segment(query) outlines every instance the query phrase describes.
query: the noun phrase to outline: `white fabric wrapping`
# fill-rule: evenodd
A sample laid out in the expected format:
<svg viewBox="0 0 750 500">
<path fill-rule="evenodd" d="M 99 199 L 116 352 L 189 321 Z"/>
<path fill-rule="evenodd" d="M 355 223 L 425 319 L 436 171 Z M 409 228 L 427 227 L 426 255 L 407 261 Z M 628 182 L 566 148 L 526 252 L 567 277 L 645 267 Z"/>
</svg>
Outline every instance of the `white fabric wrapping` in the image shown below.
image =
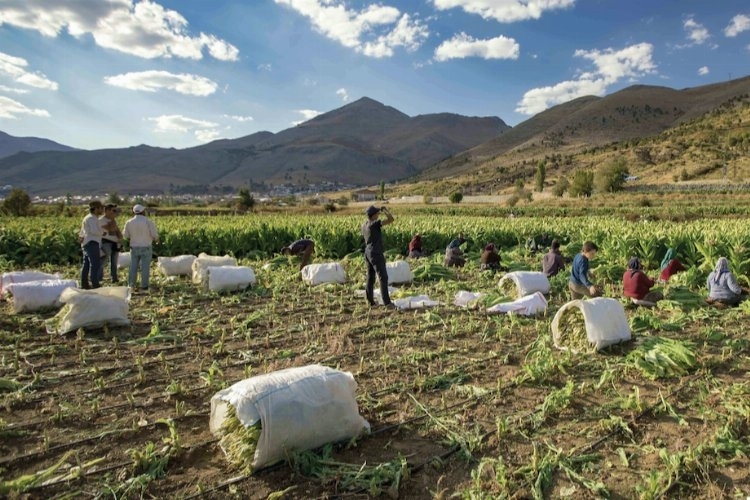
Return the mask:
<svg viewBox="0 0 750 500">
<path fill-rule="evenodd" d="M 189 254 L 170 257 L 157 257 L 157 266 L 161 273 L 166 276 L 191 276 L 193 263 L 197 257 Z"/>
<path fill-rule="evenodd" d="M 525 296 L 512 302 L 500 303 L 488 308 L 486 312 L 491 314 L 494 313 L 511 313 L 528 316 L 546 312 L 548 303 L 542 292 L 534 292 L 533 294 Z"/>
<path fill-rule="evenodd" d="M 351 373 L 339 371 L 318 364 L 287 369 L 249 378 L 218 392 L 212 397 L 209 425 L 211 432 L 218 436 L 221 425 L 226 417 L 227 404 L 232 404 L 241 423 L 247 427 L 253 425 L 260 420 L 262 429 L 252 465 L 253 469 L 258 469 L 284 459 L 289 452 L 312 449 L 327 443 L 348 439 L 370 431 L 369 423 L 359 415 L 355 394 L 357 385 Z"/>
<path fill-rule="evenodd" d="M 10 284 L 6 289 L 6 292 L 13 296 L 13 309 L 15 313 L 36 311 L 40 309 L 58 307 L 61 305 L 60 296 L 63 291 L 68 288 L 75 288 L 77 284 L 76 280 L 66 279 L 46 279 L 44 280 L 30 281 Z"/>
<path fill-rule="evenodd" d="M 206 283 L 209 290 L 216 292 L 235 291 L 242 290 L 256 283 L 256 279 L 255 274 L 252 268 L 245 266 L 209 266 L 206 271 L 207 278 Z"/>
<path fill-rule="evenodd" d="M 60 274 L 53 274 L 37 271 L 14 271 L 1 274 L 0 277 L 0 298 L 4 297 L 8 286 L 15 283 L 20 283 L 50 279 L 60 279 Z"/>
<path fill-rule="evenodd" d="M 414 309 L 421 309 L 438 306 L 441 302 L 431 299 L 426 295 L 418 295 L 407 297 L 399 298 L 392 301 L 400 310 Z"/>
<path fill-rule="evenodd" d="M 128 315 L 129 309 L 128 302 L 130 295 L 129 287 L 106 287 L 90 290 L 83 290 L 75 288 L 66 288 L 60 295 L 60 300 L 65 306 L 57 315 L 45 322 L 47 333 L 54 333 L 63 334 L 84 327 L 97 328 L 105 325 L 114 326 L 125 326 L 131 324 Z"/>
<path fill-rule="evenodd" d="M 389 284 L 398 284 L 411 283 L 413 280 L 413 275 L 408 262 L 404 260 L 399 260 L 401 261 L 387 262 L 386 267 Z"/>
<path fill-rule="evenodd" d="M 302 279 L 306 284 L 313 286 L 328 283 L 345 283 L 346 279 L 346 273 L 344 268 L 339 262 L 330 262 L 332 263 L 313 264 L 307 265 L 300 271 Z"/>
<path fill-rule="evenodd" d="M 569 350 L 567 346 L 561 345 L 560 340 L 559 319 L 564 310 L 574 307 L 579 308 L 584 315 L 586 333 L 589 343 L 594 344 L 597 351 L 618 343 L 631 340 L 631 330 L 622 304 L 616 299 L 600 297 L 584 300 L 573 300 L 563 305 L 558 311 L 552 320 L 551 327 L 555 347 L 562 350 Z"/>
<path fill-rule="evenodd" d="M 545 274 L 541 272 L 525 271 L 516 271 L 505 274 L 500 280 L 498 286 L 507 280 L 511 280 L 516 284 L 517 296 L 522 297 L 538 292 L 545 294 L 549 293 L 550 289 L 550 285 L 549 280 Z"/>
<path fill-rule="evenodd" d="M 454 301 L 454 305 L 461 307 L 473 308 L 477 306 L 478 302 L 484 294 L 480 292 L 471 292 L 462 290 L 457 292 Z"/>
<path fill-rule="evenodd" d="M 207 268 L 211 266 L 217 267 L 220 266 L 237 266 L 237 260 L 229 255 L 221 256 L 211 256 L 201 252 L 198 257 L 193 260 L 192 265 L 192 281 L 196 284 L 200 284 L 204 281 Z"/>
<path fill-rule="evenodd" d="M 117 267 L 121 269 L 124 268 L 129 268 L 131 264 L 131 256 L 130 252 L 119 252 L 118 255 L 117 263 Z"/>
</svg>

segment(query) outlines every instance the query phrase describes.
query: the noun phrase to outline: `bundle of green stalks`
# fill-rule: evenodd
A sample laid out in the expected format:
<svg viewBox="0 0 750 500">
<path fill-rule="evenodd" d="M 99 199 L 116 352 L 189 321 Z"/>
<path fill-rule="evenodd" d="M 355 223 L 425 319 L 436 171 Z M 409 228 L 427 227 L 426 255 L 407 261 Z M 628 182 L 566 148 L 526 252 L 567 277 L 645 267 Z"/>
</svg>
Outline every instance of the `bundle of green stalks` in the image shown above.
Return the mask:
<svg viewBox="0 0 750 500">
<path fill-rule="evenodd" d="M 256 448 L 261 435 L 262 427 L 260 421 L 251 426 L 247 427 L 240 421 L 233 406 L 228 404 L 225 418 L 220 427 L 220 444 L 231 464 L 241 469 L 243 473 L 249 475 L 253 473 L 253 469 L 252 465 L 255 455 Z"/>
<path fill-rule="evenodd" d="M 581 310 L 576 307 L 571 307 L 561 312 L 558 322 L 558 333 L 559 331 L 558 341 L 559 345 L 567 348 L 576 352 L 593 350 L 593 345 L 588 341 L 588 337 L 586 331 L 585 319 Z"/>
<path fill-rule="evenodd" d="M 676 340 L 660 337 L 649 337 L 639 347 L 628 354 L 627 360 L 629 365 L 637 368 L 649 379 L 654 379 L 686 375 L 689 371 L 697 365 L 696 356 L 690 344 Z"/>
</svg>

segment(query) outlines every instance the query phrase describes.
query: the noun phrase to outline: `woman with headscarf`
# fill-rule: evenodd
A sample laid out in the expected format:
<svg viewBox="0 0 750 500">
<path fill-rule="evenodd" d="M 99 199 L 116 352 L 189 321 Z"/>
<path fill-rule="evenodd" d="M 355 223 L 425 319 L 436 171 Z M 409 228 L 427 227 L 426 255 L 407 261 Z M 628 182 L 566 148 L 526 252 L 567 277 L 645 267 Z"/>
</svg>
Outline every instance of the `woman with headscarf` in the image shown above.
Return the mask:
<svg viewBox="0 0 750 500">
<path fill-rule="evenodd" d="M 457 238 L 452 240 L 446 248 L 444 264 L 448 267 L 464 267 L 466 260 L 459 246 L 466 241 L 461 233 Z"/>
<path fill-rule="evenodd" d="M 628 267 L 623 276 L 623 289 L 625 297 L 630 297 L 633 302 L 642 305 L 653 305 L 658 301 L 663 299 L 662 293 L 658 291 L 650 291 L 654 284 L 654 280 L 648 277 L 643 270 L 643 265 L 637 257 L 632 257 L 628 263 Z"/>
<path fill-rule="evenodd" d="M 417 233 L 413 237 L 410 241 L 408 247 L 409 252 L 408 256 L 412 258 L 421 258 L 423 255 L 422 243 L 422 239 L 421 234 Z"/>
<path fill-rule="evenodd" d="M 741 299 L 742 290 L 738 284 L 734 276 L 729 269 L 729 265 L 728 260 L 724 257 L 720 257 L 717 261 L 715 268 L 709 275 L 707 281 L 707 287 L 709 292 L 708 303 L 717 303 L 725 305 L 735 305 L 739 303 Z"/>
<path fill-rule="evenodd" d="M 490 270 L 495 271 L 500 270 L 504 270 L 503 266 L 501 266 L 501 260 L 499 254 L 496 249 L 494 243 L 488 243 L 484 248 L 482 253 L 480 257 L 480 270 Z"/>
<path fill-rule="evenodd" d="M 661 273 L 659 279 L 664 282 L 668 281 L 670 277 L 680 271 L 684 271 L 685 269 L 681 262 L 676 258 L 674 249 L 668 248 L 660 265 Z"/>
</svg>

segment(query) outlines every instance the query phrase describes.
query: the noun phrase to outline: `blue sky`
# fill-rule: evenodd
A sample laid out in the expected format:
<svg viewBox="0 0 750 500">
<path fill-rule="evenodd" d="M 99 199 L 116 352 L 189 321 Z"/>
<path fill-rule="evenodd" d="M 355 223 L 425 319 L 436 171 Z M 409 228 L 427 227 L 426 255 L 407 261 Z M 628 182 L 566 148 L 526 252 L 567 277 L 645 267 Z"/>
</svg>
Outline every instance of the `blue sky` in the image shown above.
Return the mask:
<svg viewBox="0 0 750 500">
<path fill-rule="evenodd" d="M 142 144 L 181 148 L 198 145 L 219 138 L 234 138 L 265 130 L 276 132 L 367 95 L 412 116 L 446 111 L 472 116 L 498 116 L 512 126 L 551 106 L 584 95 L 605 95 L 636 83 L 686 88 L 748 75 L 750 67 L 750 4 L 743 0 L 419 0 L 49 0 L 1 0 L 0 5 L 0 130 L 12 135 L 42 137 L 83 149 L 118 148 Z"/>
</svg>

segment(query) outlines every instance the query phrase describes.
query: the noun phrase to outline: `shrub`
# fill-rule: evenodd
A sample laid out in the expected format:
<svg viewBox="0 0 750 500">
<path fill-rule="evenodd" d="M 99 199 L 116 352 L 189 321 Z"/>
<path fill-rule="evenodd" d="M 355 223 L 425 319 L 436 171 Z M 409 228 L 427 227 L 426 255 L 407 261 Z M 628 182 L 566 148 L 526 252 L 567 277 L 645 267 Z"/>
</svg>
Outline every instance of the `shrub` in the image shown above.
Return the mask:
<svg viewBox="0 0 750 500">
<path fill-rule="evenodd" d="M 14 188 L 3 201 L 2 207 L 4 212 L 14 216 L 24 216 L 29 215 L 31 207 L 31 200 L 29 194 L 24 190 L 20 188 Z"/>
<path fill-rule="evenodd" d="M 461 202 L 463 198 L 463 194 L 457 191 L 452 193 L 449 196 L 449 201 L 452 203 L 456 203 L 456 204 Z"/>
<path fill-rule="evenodd" d="M 577 170 L 574 175 L 571 183 L 568 189 L 569 196 L 574 197 L 590 197 L 593 191 L 593 172 L 586 170 Z"/>
</svg>

